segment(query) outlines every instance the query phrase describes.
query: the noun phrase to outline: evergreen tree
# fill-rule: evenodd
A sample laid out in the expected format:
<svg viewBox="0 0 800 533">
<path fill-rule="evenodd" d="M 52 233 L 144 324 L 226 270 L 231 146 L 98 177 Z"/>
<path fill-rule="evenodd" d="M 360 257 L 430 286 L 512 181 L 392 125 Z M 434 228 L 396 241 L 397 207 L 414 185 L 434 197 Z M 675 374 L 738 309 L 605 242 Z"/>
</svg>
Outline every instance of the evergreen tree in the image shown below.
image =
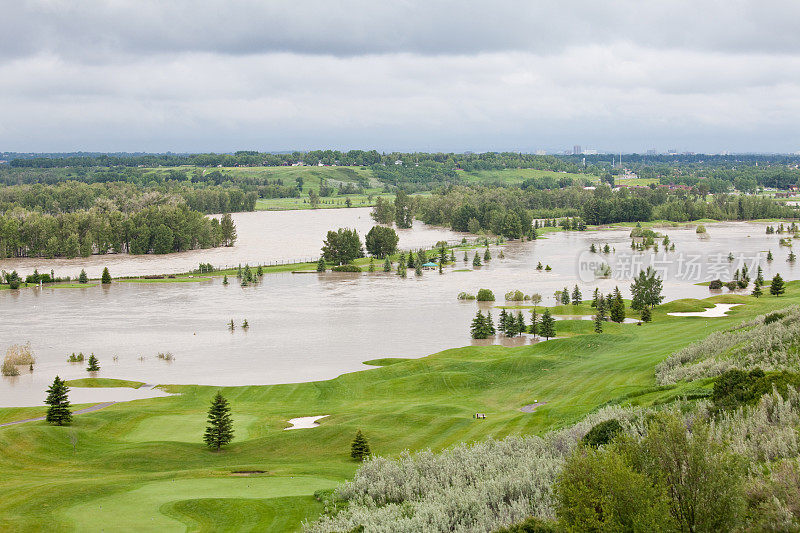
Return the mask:
<svg viewBox="0 0 800 533">
<path fill-rule="evenodd" d="M 495 335 L 496 331 L 493 319 L 491 313 L 491 311 L 488 311 L 486 316 L 486 320 L 485 321 L 487 330 L 489 334 L 489 336 Z"/>
<path fill-rule="evenodd" d="M 464 263 L 468 263 L 469 259 L 468 258 L 468 254 L 465 250 L 463 259 Z"/>
<path fill-rule="evenodd" d="M 79 283 L 84 284 L 88 283 L 88 277 L 84 269 L 82 269 L 79 275 L 78 279 Z"/>
<path fill-rule="evenodd" d="M 543 269 L 543 266 L 541 262 L 539 261 L 537 265 L 536 269 L 540 271 Z"/>
<path fill-rule="evenodd" d="M 564 289 L 561 293 L 561 303 L 564 305 L 569 305 L 570 303 L 570 292 L 568 288 L 569 287 L 564 287 Z"/>
<path fill-rule="evenodd" d="M 356 460 L 362 461 L 371 455 L 370 445 L 360 429 L 359 428 L 351 445 L 351 457 Z"/>
<path fill-rule="evenodd" d="M 752 292 L 752 296 L 759 298 L 763 293 L 762 294 L 761 284 L 756 280 L 753 291 Z"/>
<path fill-rule="evenodd" d="M 249 329 L 249 324 L 247 320 L 248 319 L 244 319 L 244 320 L 241 327 L 242 327 L 243 331 L 244 329 L 245 331 Z"/>
<path fill-rule="evenodd" d="M 498 328 L 503 334 L 507 334 L 508 328 L 508 314 L 505 309 L 501 309 L 498 321 Z"/>
<path fill-rule="evenodd" d="M 414 260 L 414 255 L 413 251 L 409 251 L 407 265 L 406 263 L 407 268 L 414 268 L 415 258 Z"/>
<path fill-rule="evenodd" d="M 538 334 L 539 327 L 537 314 L 535 308 L 531 312 L 531 322 L 529 328 L 529 332 L 535 336 Z"/>
<path fill-rule="evenodd" d="M 625 311 L 624 304 L 621 298 L 613 298 L 610 309 L 610 316 L 611 320 L 617 323 L 623 323 L 625 318 Z"/>
<path fill-rule="evenodd" d="M 773 256 L 771 250 L 769 250 L 766 259 L 768 261 L 773 261 Z"/>
<path fill-rule="evenodd" d="M 757 274 L 756 281 L 758 284 L 763 286 L 764 282 L 763 273 L 763 271 L 760 265 L 759 265 L 757 270 Z"/>
<path fill-rule="evenodd" d="M 228 285 L 229 283 L 227 275 L 224 275 L 223 281 L 223 285 Z"/>
<path fill-rule="evenodd" d="M 590 247 L 590 252 L 592 253 L 596 253 L 597 251 L 596 247 L 594 243 L 592 243 Z"/>
<path fill-rule="evenodd" d="M 418 276 L 422 276 L 423 273 L 422 268 L 422 263 L 418 261 L 417 261 L 415 265 L 415 275 Z"/>
<path fill-rule="evenodd" d="M 473 260 L 473 266 L 476 267 L 481 266 L 481 261 L 480 257 L 476 251 Z"/>
<path fill-rule="evenodd" d="M 388 255 L 387 256 L 384 261 L 383 270 L 385 272 L 391 272 L 391 267 L 392 265 Z"/>
<path fill-rule="evenodd" d="M 316 271 L 321 273 L 326 272 L 326 265 L 325 261 L 323 257 L 320 257 L 320 258 L 317 264 Z"/>
<path fill-rule="evenodd" d="M 599 313 L 594 316 L 594 332 L 599 334 L 603 332 L 603 319 Z"/>
<path fill-rule="evenodd" d="M 260 279 L 264 274 L 264 273 L 263 269 L 261 265 L 259 265 L 257 269 L 257 275 Z"/>
<path fill-rule="evenodd" d="M 230 331 L 234 331 L 235 329 L 235 324 L 232 318 L 228 324 L 228 327 Z"/>
<path fill-rule="evenodd" d="M 104 284 L 110 284 L 112 280 L 111 276 L 107 267 L 106 266 L 103 270 L 101 279 L 101 283 Z"/>
<path fill-rule="evenodd" d="M 651 311 L 649 307 L 645 307 L 641 312 L 641 320 L 644 322 L 649 322 L 652 320 Z"/>
<path fill-rule="evenodd" d="M 49 423 L 61 426 L 70 424 L 72 416 L 70 409 L 70 404 L 68 398 L 69 389 L 63 380 L 56 376 L 53 383 L 47 390 L 47 396 L 45 402 L 48 406 L 45 420 Z"/>
<path fill-rule="evenodd" d="M 233 423 L 231 415 L 231 410 L 227 400 L 218 391 L 212 401 L 208 414 L 208 425 L 205 431 L 204 438 L 205 444 L 218 452 L 222 446 L 231 442 L 233 438 Z"/>
<path fill-rule="evenodd" d="M 598 304 L 599 293 L 599 289 L 595 288 L 593 292 L 593 298 L 591 303 L 591 307 L 595 308 Z"/>
<path fill-rule="evenodd" d="M 527 328 L 524 317 L 521 311 L 518 311 L 516 325 L 517 333 L 524 333 L 527 329 Z"/>
<path fill-rule="evenodd" d="M 100 368 L 98 360 L 94 354 L 92 353 L 89 358 L 88 361 L 88 365 L 86 370 L 89 372 L 96 372 L 100 370 Z"/>
<path fill-rule="evenodd" d="M 556 335 L 554 323 L 556 323 L 550 313 L 550 309 L 545 309 L 542 315 L 540 323 L 540 335 L 548 339 Z"/>
<path fill-rule="evenodd" d="M 479 309 L 475 317 L 472 322 L 470 330 L 471 336 L 474 339 L 486 339 L 489 335 L 485 317 Z"/>
<path fill-rule="evenodd" d="M 485 262 L 489 262 L 491 259 L 491 255 L 488 246 L 487 247 L 485 250 L 483 258 Z"/>
<path fill-rule="evenodd" d="M 576 284 L 572 292 L 572 305 L 578 305 L 581 303 L 582 299 L 582 294 L 577 284 Z"/>
<path fill-rule="evenodd" d="M 796 261 L 796 256 L 793 251 L 790 251 L 788 258 L 788 262 L 793 263 Z"/>
<path fill-rule="evenodd" d="M 770 294 L 771 294 L 777 297 L 785 292 L 784 282 L 780 274 L 776 273 L 772 280 L 770 287 Z"/>
<path fill-rule="evenodd" d="M 373 272 L 375 271 L 374 258 L 370 256 L 370 260 L 368 270 L 369 272 Z"/>
</svg>

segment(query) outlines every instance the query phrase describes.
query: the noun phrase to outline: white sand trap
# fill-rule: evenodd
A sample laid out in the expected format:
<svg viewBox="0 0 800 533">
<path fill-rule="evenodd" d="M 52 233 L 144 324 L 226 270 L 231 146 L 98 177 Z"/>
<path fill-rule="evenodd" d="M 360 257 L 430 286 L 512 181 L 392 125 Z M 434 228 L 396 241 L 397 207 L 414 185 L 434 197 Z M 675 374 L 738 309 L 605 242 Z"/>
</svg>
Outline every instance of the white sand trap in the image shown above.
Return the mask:
<svg viewBox="0 0 800 533">
<path fill-rule="evenodd" d="M 290 427 L 284 428 L 285 430 L 304 429 L 318 427 L 317 419 L 318 420 L 326 417 L 330 415 L 322 415 L 318 416 L 300 417 L 288 420 L 288 422 L 293 425 Z"/>
<path fill-rule="evenodd" d="M 671 316 L 692 317 L 723 317 L 732 308 L 741 304 L 716 304 L 713 308 L 709 308 L 701 312 L 678 312 L 666 313 Z"/>
</svg>

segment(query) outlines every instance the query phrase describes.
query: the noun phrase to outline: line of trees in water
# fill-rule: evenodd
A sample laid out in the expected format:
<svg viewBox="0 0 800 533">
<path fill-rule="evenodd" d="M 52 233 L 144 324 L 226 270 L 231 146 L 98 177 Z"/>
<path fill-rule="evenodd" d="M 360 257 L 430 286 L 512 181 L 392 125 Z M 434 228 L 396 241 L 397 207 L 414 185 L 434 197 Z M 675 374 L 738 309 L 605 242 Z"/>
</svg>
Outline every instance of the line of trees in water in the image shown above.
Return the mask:
<svg viewBox="0 0 800 533">
<path fill-rule="evenodd" d="M 233 245 L 236 239 L 236 228 L 229 213 L 219 219 L 205 217 L 202 213 L 190 209 L 185 203 L 149 205 L 127 211 L 118 210 L 112 203 L 105 209 L 96 205 L 90 209 L 52 214 L 16 207 L 0 215 L 0 258 L 17 257 L 74 257 L 113 252 L 120 253 L 143 254 L 151 253 L 162 254 L 193 249 Z"/>
<path fill-rule="evenodd" d="M 612 191 L 609 187 L 602 186 L 592 190 L 575 187 L 551 190 L 541 190 L 533 188 L 487 187 L 454 187 L 441 189 L 427 197 L 416 197 L 412 204 L 415 217 L 429 224 L 450 227 L 455 230 L 476 233 L 485 231 L 511 238 L 519 238 L 532 231 L 532 219 L 540 218 L 580 217 L 585 224 L 602 224 L 657 220 L 683 222 L 705 218 L 721 220 L 746 220 L 764 218 L 796 217 L 794 209 L 761 196 L 715 195 L 709 200 L 703 196 L 692 195 L 683 190 L 671 191 L 661 188 Z M 382 211 L 375 210 L 375 219 L 382 223 L 392 211 L 391 206 L 382 205 Z"/>
</svg>

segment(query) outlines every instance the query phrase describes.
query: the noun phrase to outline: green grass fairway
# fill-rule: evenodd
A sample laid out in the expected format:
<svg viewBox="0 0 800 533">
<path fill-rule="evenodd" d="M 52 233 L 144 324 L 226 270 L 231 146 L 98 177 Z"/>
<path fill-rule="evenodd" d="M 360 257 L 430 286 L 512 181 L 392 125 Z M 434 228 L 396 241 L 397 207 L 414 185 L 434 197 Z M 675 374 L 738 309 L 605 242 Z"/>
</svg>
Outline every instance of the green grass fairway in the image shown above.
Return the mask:
<svg viewBox="0 0 800 533">
<path fill-rule="evenodd" d="M 463 180 L 465 184 L 476 185 L 481 184 L 485 185 L 498 183 L 508 185 L 518 185 L 531 178 L 551 177 L 557 180 L 565 177 L 569 177 L 577 180 L 586 179 L 590 181 L 597 181 L 597 177 L 592 175 L 530 169 L 503 169 L 501 170 L 481 170 L 470 172 L 458 171 L 458 177 Z"/>
<path fill-rule="evenodd" d="M 265 516 L 259 513 L 251 518 L 254 526 L 262 524 L 272 526 L 274 522 L 294 528 L 299 525 L 299 521 L 289 524 L 274 512 L 299 504 L 293 497 L 304 496 L 306 501 L 318 487 L 333 487 L 337 482 L 323 478 L 302 476 L 292 477 L 240 477 L 226 476 L 207 479 L 185 479 L 169 480 L 147 483 L 137 488 L 102 497 L 87 503 L 76 505 L 66 510 L 65 516 L 78 531 L 86 531 L 102 529 L 120 531 L 184 532 L 188 529 L 214 531 L 213 524 L 224 524 L 232 531 L 241 531 L 240 511 L 256 504 L 260 507 L 265 505 L 271 513 Z M 304 518 L 301 507 L 294 511 L 294 518 Z M 284 501 L 275 501 L 270 505 L 270 498 L 279 498 Z M 167 514 L 161 512 L 162 505 L 166 507 Z M 224 499 L 215 499 L 224 494 Z"/>
<path fill-rule="evenodd" d="M 716 331 L 762 313 L 800 303 L 800 282 L 790 282 L 782 298 L 724 294 L 704 300 L 681 300 L 657 307 L 650 325 L 606 323 L 603 334 L 594 334 L 592 321 L 557 321 L 558 340 L 510 348 L 495 346 L 454 348 L 419 359 L 370 361 L 385 365 L 319 382 L 221 388 L 231 405 L 237 433 L 236 439 L 219 453 L 208 450 L 199 439 L 210 400 L 220 388 L 191 385 L 164 387 L 181 395 L 115 404 L 102 410 L 76 416 L 71 427 L 52 427 L 41 421 L 0 428 L 0 494 L 0 530 L 94 531 L 251 529 L 289 532 L 321 510 L 310 494 L 351 477 L 358 466 L 348 455 L 353 436 L 361 428 L 376 454 L 394 456 L 405 450 L 440 449 L 456 443 L 491 437 L 537 434 L 573 423 L 605 404 L 654 405 L 688 394 L 701 394 L 709 383 L 655 387 L 654 366 L 667 355 Z M 733 308 L 725 317 L 705 319 L 666 316 L 667 312 L 701 310 L 716 302 L 746 304 Z M 291 417 L 328 415 L 317 428 L 283 431 Z M 15 420 L 43 409 L 0 409 L 0 420 Z M 270 474 L 232 478 L 234 470 L 262 470 Z M 536 400 L 547 403 L 532 413 L 522 413 L 519 408 Z M 569 315 L 584 311 L 587 305 L 562 307 Z M 474 412 L 486 413 L 486 420 L 472 419 Z"/>
<path fill-rule="evenodd" d="M 124 380 L 109 378 L 82 378 L 67 381 L 66 384 L 70 387 L 85 387 L 89 388 L 106 387 L 121 387 L 138 388 L 140 387 L 145 383 L 136 381 Z"/>
<path fill-rule="evenodd" d="M 201 412 L 194 414 L 164 415 L 146 418 L 133 430 L 125 436 L 125 440 L 133 442 L 148 442 L 169 441 L 194 443 L 201 442 L 206 424 L 206 413 Z M 257 423 L 257 418 L 253 416 L 239 416 L 234 419 L 234 432 L 236 440 L 246 440 L 251 436 L 247 426 Z"/>
</svg>

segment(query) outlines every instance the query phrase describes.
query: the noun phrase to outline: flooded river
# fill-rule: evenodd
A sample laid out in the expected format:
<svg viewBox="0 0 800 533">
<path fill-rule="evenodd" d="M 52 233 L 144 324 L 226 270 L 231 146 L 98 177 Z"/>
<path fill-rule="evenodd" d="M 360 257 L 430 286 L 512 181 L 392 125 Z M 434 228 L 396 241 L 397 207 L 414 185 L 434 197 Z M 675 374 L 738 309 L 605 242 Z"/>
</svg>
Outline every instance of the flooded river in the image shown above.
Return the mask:
<svg viewBox="0 0 800 533">
<path fill-rule="evenodd" d="M 38 359 L 34 373 L 0 380 L 0 406 L 41 404 L 44 389 L 57 373 L 63 378 L 86 377 L 85 365 L 66 362 L 70 352 L 96 353 L 103 368 L 98 375 L 154 383 L 195 383 L 215 385 L 268 384 L 328 379 L 346 372 L 367 368 L 362 361 L 384 357 L 420 357 L 443 349 L 470 345 L 468 329 L 478 303 L 456 300 L 458 292 L 491 288 L 499 300 L 512 289 L 543 294 L 544 304 L 553 305 L 553 291 L 578 283 L 587 299 L 596 286 L 609 293 L 617 284 L 627 296 L 632 268 L 653 263 L 665 273 L 664 292 L 667 299 L 709 296 L 709 288 L 694 284 L 712 277 L 730 278 L 731 269 L 771 248 L 776 260 L 769 264 L 762 259 L 766 278 L 779 271 L 789 280 L 798 277 L 786 259 L 788 249 L 778 247 L 778 235 L 765 235 L 763 224 L 728 223 L 707 225 L 709 237 L 701 240 L 691 228 L 662 229 L 677 246 L 670 254 L 630 251 L 629 229 L 551 234 L 550 238 L 503 246 L 505 258 L 499 259 L 500 248 L 492 246 L 493 261 L 474 271 L 459 252 L 456 266 L 415 277 L 411 270 L 408 279 L 381 272 L 359 274 L 273 274 L 264 276 L 262 284 L 243 288 L 234 282 L 224 287 L 219 279 L 194 283 L 116 284 L 78 289 L 30 289 L 0 292 L 0 346 L 30 341 Z M 260 253 L 272 249 L 267 242 L 257 251 L 238 250 L 261 239 L 248 233 L 269 226 L 271 235 L 283 235 L 270 220 L 288 214 L 263 212 L 241 215 L 250 221 L 239 225 L 240 245 L 224 251 L 237 259 L 226 260 L 219 250 L 203 251 L 189 260 L 181 257 L 153 257 L 154 272 L 184 271 L 200 261 L 216 263 L 257 262 Z M 365 210 L 291 212 L 293 238 L 271 242 L 278 251 L 293 251 L 290 242 L 297 242 L 297 250 L 313 254 L 326 230 L 339 224 L 358 227 L 362 235 L 372 225 Z M 442 238 L 457 238 L 449 231 L 419 226 L 402 234 L 405 247 L 429 245 Z M 118 257 L 117 273 L 133 273 L 150 259 Z M 599 262 L 608 262 L 616 279 L 594 279 L 593 270 Z M 617 252 L 606 255 L 587 253 L 591 243 L 601 247 L 606 243 Z M 174 361 L 157 359 L 158 352 L 172 352 Z M 535 270 L 539 261 L 553 268 L 550 272 Z M 301 219 L 313 214 L 315 222 L 306 227 Z M 237 326 L 232 333 L 226 325 L 232 318 Z M 729 251 L 737 256 L 732 264 L 727 261 Z M 246 318 L 250 330 L 240 328 Z"/>
</svg>

